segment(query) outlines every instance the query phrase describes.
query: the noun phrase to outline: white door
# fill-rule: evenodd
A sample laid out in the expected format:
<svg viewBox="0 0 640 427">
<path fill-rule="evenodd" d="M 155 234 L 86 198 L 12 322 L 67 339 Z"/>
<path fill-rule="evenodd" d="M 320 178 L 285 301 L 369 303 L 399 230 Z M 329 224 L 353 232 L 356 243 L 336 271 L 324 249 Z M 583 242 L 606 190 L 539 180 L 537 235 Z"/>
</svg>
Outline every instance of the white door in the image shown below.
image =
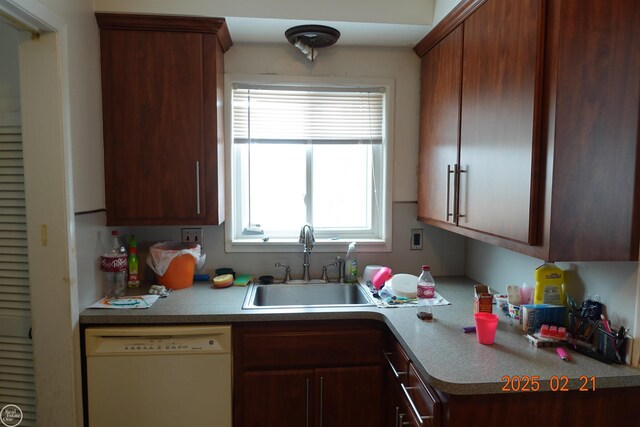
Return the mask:
<svg viewBox="0 0 640 427">
<path fill-rule="evenodd" d="M 20 115 L 18 69 L 18 42 L 21 37 L 19 31 L 2 22 L 0 22 L 0 92 L 0 411 L 8 405 L 16 405 L 22 413 L 21 426 L 35 426 L 35 397 L 32 346 L 30 336 L 31 321 L 30 314 L 29 271 L 27 251 L 27 237 L 21 120 Z"/>
</svg>

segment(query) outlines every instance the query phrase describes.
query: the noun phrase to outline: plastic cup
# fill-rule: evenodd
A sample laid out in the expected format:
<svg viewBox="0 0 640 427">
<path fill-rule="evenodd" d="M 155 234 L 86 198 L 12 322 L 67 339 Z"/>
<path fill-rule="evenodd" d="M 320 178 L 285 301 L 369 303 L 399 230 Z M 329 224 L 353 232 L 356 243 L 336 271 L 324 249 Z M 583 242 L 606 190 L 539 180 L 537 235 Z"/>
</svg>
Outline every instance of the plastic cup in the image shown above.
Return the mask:
<svg viewBox="0 0 640 427">
<path fill-rule="evenodd" d="M 479 343 L 487 345 L 493 344 L 499 318 L 496 314 L 481 312 L 474 314 L 475 323 L 476 327 L 476 335 Z"/>
</svg>

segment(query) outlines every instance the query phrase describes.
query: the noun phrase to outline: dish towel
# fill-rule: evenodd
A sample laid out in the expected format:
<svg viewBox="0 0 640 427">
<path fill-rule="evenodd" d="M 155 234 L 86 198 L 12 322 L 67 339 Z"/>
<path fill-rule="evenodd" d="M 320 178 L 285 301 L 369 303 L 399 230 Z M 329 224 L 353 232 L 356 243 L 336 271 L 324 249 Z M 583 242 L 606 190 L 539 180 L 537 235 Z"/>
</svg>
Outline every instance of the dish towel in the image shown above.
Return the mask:
<svg viewBox="0 0 640 427">
<path fill-rule="evenodd" d="M 370 289 L 378 307 L 382 308 L 399 307 L 413 307 L 417 306 L 417 298 L 410 298 L 394 295 L 391 289 L 385 285 L 383 288 L 378 291 L 371 287 Z M 434 302 L 434 306 L 450 305 L 450 302 L 443 297 L 436 291 Z"/>
</svg>

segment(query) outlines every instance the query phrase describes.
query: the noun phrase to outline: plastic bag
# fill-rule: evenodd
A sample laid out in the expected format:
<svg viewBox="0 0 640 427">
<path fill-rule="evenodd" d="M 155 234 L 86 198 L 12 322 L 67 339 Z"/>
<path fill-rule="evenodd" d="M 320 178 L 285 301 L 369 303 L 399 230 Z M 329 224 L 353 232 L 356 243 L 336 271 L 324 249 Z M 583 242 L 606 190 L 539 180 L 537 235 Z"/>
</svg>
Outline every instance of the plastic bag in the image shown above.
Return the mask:
<svg viewBox="0 0 640 427">
<path fill-rule="evenodd" d="M 196 268 L 200 268 L 204 265 L 206 258 L 206 254 L 201 254 L 201 248 L 199 244 L 184 244 L 176 242 L 160 242 L 151 246 L 146 261 L 148 266 L 159 276 L 163 276 L 169 267 L 170 263 L 175 257 L 186 254 L 192 255 L 195 259 L 196 263 Z"/>
</svg>

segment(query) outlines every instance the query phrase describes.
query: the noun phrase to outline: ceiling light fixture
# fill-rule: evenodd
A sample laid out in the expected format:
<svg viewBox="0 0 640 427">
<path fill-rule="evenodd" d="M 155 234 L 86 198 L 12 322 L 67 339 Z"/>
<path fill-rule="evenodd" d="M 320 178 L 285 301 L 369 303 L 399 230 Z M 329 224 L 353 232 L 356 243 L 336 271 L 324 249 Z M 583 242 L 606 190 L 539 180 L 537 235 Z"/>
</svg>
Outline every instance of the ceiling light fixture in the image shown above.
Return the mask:
<svg viewBox="0 0 640 427">
<path fill-rule="evenodd" d="M 285 32 L 285 36 L 289 42 L 299 49 L 309 60 L 313 62 L 317 55 L 317 49 L 327 47 L 336 43 L 340 36 L 340 32 L 331 27 L 320 25 L 301 25 L 289 29 Z"/>
</svg>

